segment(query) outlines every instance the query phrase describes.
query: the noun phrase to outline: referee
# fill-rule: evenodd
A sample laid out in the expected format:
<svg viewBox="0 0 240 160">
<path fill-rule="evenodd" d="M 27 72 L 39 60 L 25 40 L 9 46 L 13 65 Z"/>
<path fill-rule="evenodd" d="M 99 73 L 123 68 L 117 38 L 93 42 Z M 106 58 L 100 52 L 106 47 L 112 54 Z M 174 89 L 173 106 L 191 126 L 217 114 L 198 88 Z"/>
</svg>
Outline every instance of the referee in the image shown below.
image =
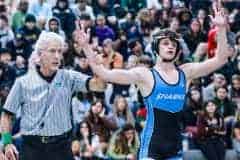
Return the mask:
<svg viewBox="0 0 240 160">
<path fill-rule="evenodd" d="M 73 160 L 73 158 L 70 147 L 70 139 L 72 126 L 71 121 L 71 99 L 73 92 L 78 91 L 84 92 L 88 90 L 98 90 L 97 85 L 89 76 L 77 72 L 63 69 L 59 69 L 63 55 L 62 54 L 64 43 L 63 39 L 57 34 L 50 32 L 47 33 L 43 32 L 36 43 L 35 53 L 37 53 L 39 60 L 38 65 L 32 69 L 29 69 L 28 73 L 16 80 L 7 98 L 1 120 L 2 128 L 2 139 L 4 146 L 6 157 L 11 160 L 18 159 L 18 152 L 12 142 L 11 132 L 12 122 L 12 118 L 20 109 L 21 113 L 21 117 L 20 132 L 22 133 L 23 141 L 23 149 L 19 156 L 21 160 Z"/>
</svg>

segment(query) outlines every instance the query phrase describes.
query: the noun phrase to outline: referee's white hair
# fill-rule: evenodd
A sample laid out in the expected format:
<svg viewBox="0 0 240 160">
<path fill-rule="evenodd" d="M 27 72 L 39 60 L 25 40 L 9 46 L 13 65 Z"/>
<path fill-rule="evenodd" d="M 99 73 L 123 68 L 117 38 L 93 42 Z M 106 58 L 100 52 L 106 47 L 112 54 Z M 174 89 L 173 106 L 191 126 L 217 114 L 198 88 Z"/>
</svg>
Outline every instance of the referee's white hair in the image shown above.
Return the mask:
<svg viewBox="0 0 240 160">
<path fill-rule="evenodd" d="M 43 31 L 40 35 L 37 41 L 35 46 L 34 51 L 35 52 L 38 54 L 40 54 L 41 50 L 42 50 L 46 49 L 47 45 L 48 47 L 50 43 L 53 42 L 59 42 L 63 48 L 64 44 L 64 40 L 61 36 L 56 33 L 52 32 L 49 32 Z"/>
<path fill-rule="evenodd" d="M 42 50 L 46 49 L 47 45 L 48 47 L 51 42 L 56 42 L 60 43 L 63 48 L 64 44 L 64 39 L 59 35 L 57 33 L 51 32 L 42 31 L 42 32 L 39 37 L 35 45 L 34 50 L 31 55 L 29 59 L 29 67 L 31 68 L 35 66 L 35 65 L 39 63 L 39 54 L 40 54 Z"/>
</svg>

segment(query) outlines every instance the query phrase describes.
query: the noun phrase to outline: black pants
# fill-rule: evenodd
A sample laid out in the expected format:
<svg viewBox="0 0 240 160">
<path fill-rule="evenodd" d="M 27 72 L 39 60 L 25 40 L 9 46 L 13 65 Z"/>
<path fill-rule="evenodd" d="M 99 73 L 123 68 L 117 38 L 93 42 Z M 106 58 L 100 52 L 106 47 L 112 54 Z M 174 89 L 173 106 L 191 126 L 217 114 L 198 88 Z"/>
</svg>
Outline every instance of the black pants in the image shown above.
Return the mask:
<svg viewBox="0 0 240 160">
<path fill-rule="evenodd" d="M 211 138 L 208 139 L 203 142 L 198 143 L 198 146 L 199 148 L 203 153 L 208 160 L 224 160 L 225 158 L 225 148 L 223 140 L 220 138 L 209 139 Z"/>
<path fill-rule="evenodd" d="M 22 153 L 20 153 L 20 160 L 74 160 L 73 157 L 71 150 L 71 139 L 69 138 L 57 139 L 48 143 L 44 143 L 40 140 L 37 139 L 39 138 L 33 138 L 28 136 L 24 136 L 23 139 Z"/>
</svg>

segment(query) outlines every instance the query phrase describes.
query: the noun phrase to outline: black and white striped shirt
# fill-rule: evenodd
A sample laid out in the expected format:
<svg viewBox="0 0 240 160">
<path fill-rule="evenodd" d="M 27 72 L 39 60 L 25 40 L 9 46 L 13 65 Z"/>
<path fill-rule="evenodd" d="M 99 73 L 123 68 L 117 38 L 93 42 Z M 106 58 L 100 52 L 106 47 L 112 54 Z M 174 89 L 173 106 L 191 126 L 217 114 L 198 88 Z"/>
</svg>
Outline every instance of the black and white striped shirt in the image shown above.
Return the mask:
<svg viewBox="0 0 240 160">
<path fill-rule="evenodd" d="M 17 79 L 14 84 L 8 96 L 5 104 L 4 109 L 15 114 L 16 114 L 18 110 L 21 110 L 21 119 L 20 130 L 23 135 L 28 135 L 51 136 L 60 135 L 72 128 L 71 119 L 71 100 L 72 94 L 76 91 L 87 91 L 87 83 L 89 76 L 83 74 L 75 71 L 60 69 L 57 72 L 51 83 L 49 83 L 43 79 L 35 69 L 30 69 L 27 74 Z"/>
</svg>

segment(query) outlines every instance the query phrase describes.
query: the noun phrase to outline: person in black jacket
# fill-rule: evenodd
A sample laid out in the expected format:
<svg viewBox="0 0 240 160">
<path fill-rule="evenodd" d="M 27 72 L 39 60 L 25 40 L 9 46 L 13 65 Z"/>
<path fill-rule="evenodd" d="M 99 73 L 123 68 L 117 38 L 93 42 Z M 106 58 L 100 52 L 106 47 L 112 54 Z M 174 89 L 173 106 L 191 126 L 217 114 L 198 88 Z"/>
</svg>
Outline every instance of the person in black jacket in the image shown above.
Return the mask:
<svg viewBox="0 0 240 160">
<path fill-rule="evenodd" d="M 69 4 L 68 0 L 57 0 L 56 4 L 57 5 L 52 8 L 52 12 L 53 16 L 58 18 L 60 21 L 62 30 L 65 32 L 67 38 L 70 38 L 72 35 L 72 33 L 75 29 L 75 22 L 76 18 L 74 14 L 70 8 L 69 9 Z"/>
</svg>

